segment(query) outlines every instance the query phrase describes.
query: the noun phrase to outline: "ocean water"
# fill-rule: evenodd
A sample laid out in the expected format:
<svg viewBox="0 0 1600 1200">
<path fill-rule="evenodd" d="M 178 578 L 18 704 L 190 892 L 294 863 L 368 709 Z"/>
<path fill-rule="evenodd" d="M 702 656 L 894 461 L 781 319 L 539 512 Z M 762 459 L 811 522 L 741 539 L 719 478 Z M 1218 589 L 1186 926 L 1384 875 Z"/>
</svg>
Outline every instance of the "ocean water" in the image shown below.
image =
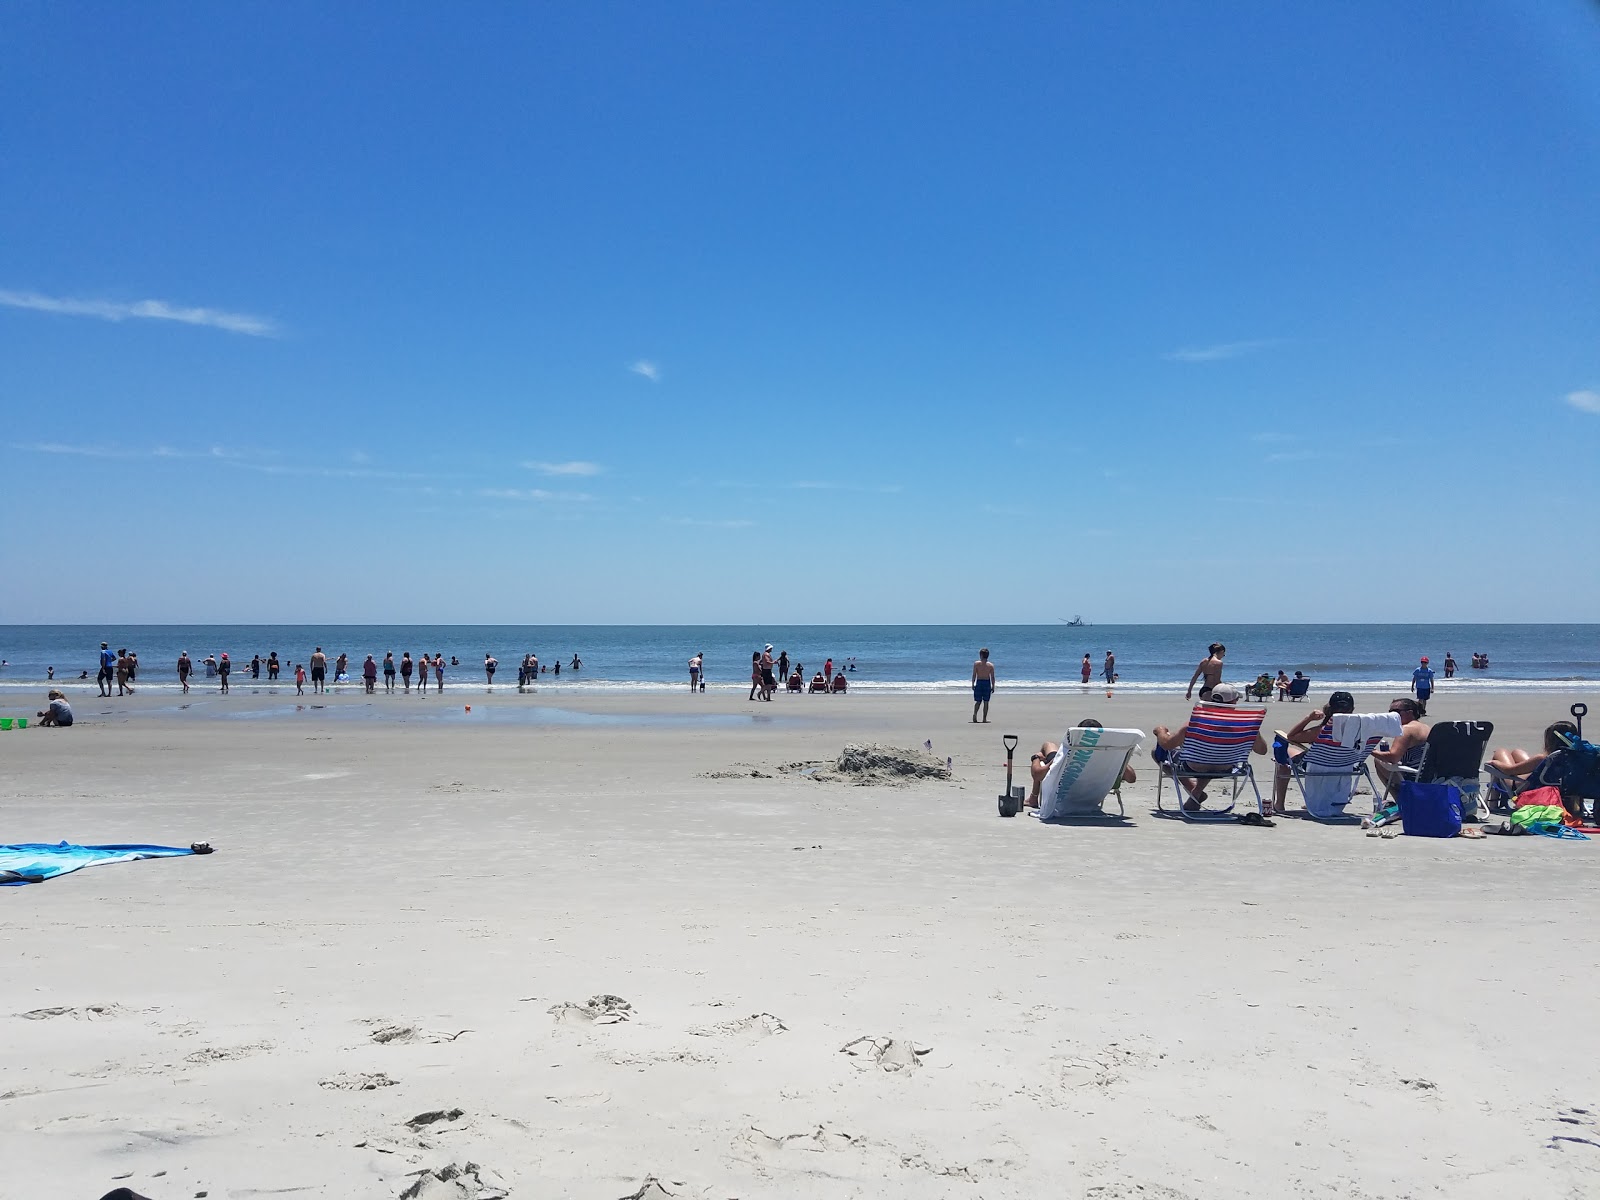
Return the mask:
<svg viewBox="0 0 1600 1200">
<path fill-rule="evenodd" d="M 353 676 L 366 654 L 440 652 L 461 662 L 446 672 L 454 684 L 482 683 L 485 651 L 500 660 L 496 683 L 514 685 L 519 658 L 532 650 L 544 665 L 563 660 L 561 677 L 541 676 L 541 688 L 573 692 L 686 688 L 688 658 L 704 651 L 709 688 L 748 689 L 750 655 L 769 642 L 803 664 L 807 679 L 831 657 L 837 666 L 853 662 L 852 689 L 906 691 L 964 690 L 979 647 L 989 647 L 1003 689 L 1077 690 L 1082 654 L 1089 652 L 1097 684 L 1105 650 L 1116 652 L 1120 690 L 1181 690 L 1213 639 L 1228 645 L 1226 679 L 1241 685 L 1263 672 L 1302 670 L 1321 688 L 1342 685 L 1405 689 L 1420 655 L 1429 655 L 1442 683 L 1444 655 L 1452 651 L 1461 668 L 1453 687 L 1467 689 L 1531 688 L 1559 682 L 1600 683 L 1600 624 L 1532 625 L 1118 625 L 1075 627 L 1059 624 L 1022 626 L 228 626 L 0 626 L 0 689 L 38 688 L 53 665 L 57 682 L 77 684 L 85 669 L 92 688 L 100 640 L 137 652 L 140 686 L 177 689 L 174 661 L 185 648 L 197 665 L 209 654 L 229 653 L 239 683 L 249 680 L 249 659 L 276 650 L 285 666 L 282 684 L 292 688 L 292 669 L 320 644 L 332 661 L 341 651 L 350 655 Z M 1488 653 L 1491 666 L 1486 672 L 1468 668 L 1472 653 Z M 583 660 L 580 672 L 568 669 L 575 652 Z"/>
</svg>

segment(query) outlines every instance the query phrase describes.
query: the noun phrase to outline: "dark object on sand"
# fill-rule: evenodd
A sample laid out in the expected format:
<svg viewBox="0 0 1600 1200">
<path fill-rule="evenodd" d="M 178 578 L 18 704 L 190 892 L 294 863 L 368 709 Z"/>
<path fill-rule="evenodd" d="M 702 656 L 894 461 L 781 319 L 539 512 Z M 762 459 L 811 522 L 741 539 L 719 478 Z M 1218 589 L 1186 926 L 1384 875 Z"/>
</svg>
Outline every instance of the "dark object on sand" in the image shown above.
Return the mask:
<svg viewBox="0 0 1600 1200">
<path fill-rule="evenodd" d="M 126 1187 L 120 1187 L 104 1195 L 100 1200 L 150 1200 Z"/>
<path fill-rule="evenodd" d="M 1006 751 L 1006 779 L 1005 790 L 998 798 L 998 813 L 1003 818 L 1014 818 L 1020 812 L 1020 806 L 1013 792 L 1013 762 L 1014 752 L 1019 740 L 1018 735 L 1006 734 L 1001 738 Z"/>
</svg>

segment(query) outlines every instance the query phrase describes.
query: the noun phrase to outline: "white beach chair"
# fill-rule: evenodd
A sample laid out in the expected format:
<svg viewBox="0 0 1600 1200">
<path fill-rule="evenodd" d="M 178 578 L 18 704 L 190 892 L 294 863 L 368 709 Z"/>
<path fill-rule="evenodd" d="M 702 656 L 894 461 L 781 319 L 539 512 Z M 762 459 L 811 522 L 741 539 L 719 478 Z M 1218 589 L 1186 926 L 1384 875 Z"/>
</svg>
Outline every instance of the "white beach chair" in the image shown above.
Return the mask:
<svg viewBox="0 0 1600 1200">
<path fill-rule="evenodd" d="M 1073 727 L 1061 739 L 1061 748 L 1042 783 L 1038 816 L 1043 821 L 1071 818 L 1111 816 L 1103 808 L 1109 794 L 1116 798 L 1120 815 L 1125 815 L 1121 796 L 1122 772 L 1146 735 L 1141 730 Z"/>
</svg>

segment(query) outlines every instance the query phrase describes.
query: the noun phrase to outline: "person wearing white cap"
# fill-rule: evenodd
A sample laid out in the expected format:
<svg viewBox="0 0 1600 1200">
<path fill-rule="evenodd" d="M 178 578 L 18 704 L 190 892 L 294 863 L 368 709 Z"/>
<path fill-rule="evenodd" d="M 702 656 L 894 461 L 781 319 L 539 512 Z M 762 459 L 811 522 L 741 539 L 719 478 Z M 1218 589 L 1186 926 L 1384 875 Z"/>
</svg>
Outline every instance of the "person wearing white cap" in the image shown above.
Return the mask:
<svg viewBox="0 0 1600 1200">
<path fill-rule="evenodd" d="M 1152 758 L 1159 763 L 1180 748 L 1188 731 L 1188 723 L 1175 730 L 1170 730 L 1160 725 L 1153 727 L 1152 733 L 1160 753 L 1152 752 Z M 1213 705 L 1231 706 L 1240 703 L 1241 694 L 1235 687 L 1225 683 L 1217 683 L 1201 703 Z M 1182 782 L 1189 795 L 1183 806 L 1187 812 L 1198 811 L 1205 798 L 1205 782 L 1195 778 L 1184 778 Z M 1271 747 L 1258 731 L 1255 740 L 1253 752 L 1263 755 L 1268 754 Z"/>
<path fill-rule="evenodd" d="M 759 660 L 762 699 L 770 702 L 777 686 L 774 674 L 773 644 L 767 643 Z"/>
</svg>

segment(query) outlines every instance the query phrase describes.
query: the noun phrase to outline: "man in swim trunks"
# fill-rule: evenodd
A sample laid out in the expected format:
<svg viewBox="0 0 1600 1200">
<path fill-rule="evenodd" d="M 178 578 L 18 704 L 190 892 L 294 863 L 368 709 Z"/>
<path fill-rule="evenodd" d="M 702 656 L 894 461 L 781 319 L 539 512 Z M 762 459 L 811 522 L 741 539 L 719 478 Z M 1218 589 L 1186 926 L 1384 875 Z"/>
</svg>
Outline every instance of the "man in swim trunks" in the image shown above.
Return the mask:
<svg viewBox="0 0 1600 1200">
<path fill-rule="evenodd" d="M 1105 654 L 1103 669 L 1103 675 L 1107 685 L 1115 684 L 1116 679 L 1116 662 L 1114 654 L 1108 649 Z"/>
<path fill-rule="evenodd" d="M 103 641 L 100 650 L 100 665 L 98 670 L 97 679 L 101 696 L 111 696 L 110 687 L 115 675 L 116 654 L 109 649 L 108 643 Z"/>
<path fill-rule="evenodd" d="M 188 681 L 193 668 L 192 661 L 185 650 L 180 652 L 180 656 L 176 665 L 183 693 L 187 694 L 190 690 Z"/>
<path fill-rule="evenodd" d="M 1200 700 L 1204 702 L 1209 700 L 1221 681 L 1226 650 L 1222 643 L 1212 643 L 1208 648 L 1208 657 L 1199 663 L 1186 690 L 1185 699 L 1191 699 L 1196 680 L 1204 679 L 1200 689 Z"/>
<path fill-rule="evenodd" d="M 989 648 L 982 648 L 979 653 L 979 657 L 973 664 L 971 681 L 974 701 L 972 723 L 979 723 L 979 713 L 981 708 L 983 724 L 988 722 L 988 706 L 994 690 L 996 678 L 995 667 L 989 660 Z"/>
<path fill-rule="evenodd" d="M 325 691 L 325 683 L 327 664 L 327 658 L 321 647 L 317 646 L 310 660 L 313 694 Z"/>
<path fill-rule="evenodd" d="M 1429 657 L 1423 656 L 1420 660 L 1420 666 L 1413 672 L 1412 687 L 1418 700 L 1425 706 L 1431 696 L 1434 680 L 1434 673 L 1429 666 Z"/>
<path fill-rule="evenodd" d="M 703 651 L 690 658 L 688 665 L 691 691 L 695 691 L 697 688 L 703 664 Z"/>
</svg>

